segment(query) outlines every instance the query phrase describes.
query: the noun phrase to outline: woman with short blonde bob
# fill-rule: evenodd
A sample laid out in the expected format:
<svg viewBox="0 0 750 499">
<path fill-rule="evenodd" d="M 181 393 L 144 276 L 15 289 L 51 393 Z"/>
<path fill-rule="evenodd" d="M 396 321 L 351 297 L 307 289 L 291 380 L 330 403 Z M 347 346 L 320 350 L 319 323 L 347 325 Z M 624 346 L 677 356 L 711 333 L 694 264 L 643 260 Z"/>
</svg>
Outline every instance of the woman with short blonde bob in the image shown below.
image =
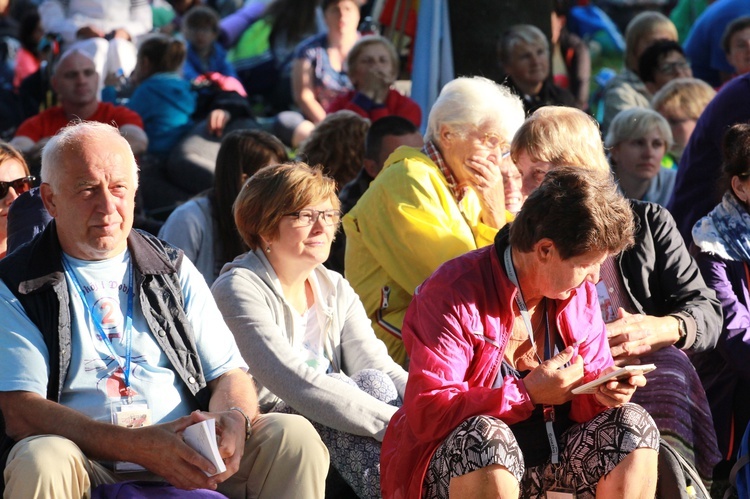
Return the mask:
<svg viewBox="0 0 750 499">
<path fill-rule="evenodd" d="M 672 144 L 672 134 L 668 122 L 658 113 L 650 109 L 633 108 L 622 111 L 613 120 L 605 140 L 605 145 L 609 150 L 609 156 L 613 171 L 623 194 L 628 198 L 657 203 L 663 206 L 669 201 L 675 184 L 676 170 L 662 167 L 662 160 Z"/>
<path fill-rule="evenodd" d="M 609 165 L 602 147 L 602 140 L 597 123 L 591 116 L 576 108 L 557 106 L 544 106 L 528 117 L 516 133 L 511 144 L 511 157 L 523 176 L 523 193 L 525 198 L 539 187 L 546 174 L 553 165 L 574 165 L 602 171 L 609 171 Z M 575 137 L 575 148 L 567 139 Z"/>
<path fill-rule="evenodd" d="M 701 114 L 706 107 L 716 94 L 715 90 L 705 82 L 696 78 L 677 78 L 669 82 L 656 93 L 652 99 L 651 106 L 667 120 L 672 131 L 673 143 L 669 151 L 674 163 L 678 163 Z"/>
<path fill-rule="evenodd" d="M 341 216 L 334 180 L 324 175 L 321 167 L 311 167 L 303 163 L 287 163 L 262 168 L 247 181 L 234 204 L 235 221 L 242 238 L 251 250 L 225 266 L 211 289 L 228 325 L 233 332 L 258 389 L 261 412 L 295 411 L 311 420 L 329 449 L 332 464 L 361 498 L 380 497 L 380 447 L 387 425 L 404 395 L 407 373 L 388 356 L 385 346 L 375 337 L 370 322 L 358 297 L 340 274 L 325 269 L 321 264 L 327 259 Z"/>
</svg>

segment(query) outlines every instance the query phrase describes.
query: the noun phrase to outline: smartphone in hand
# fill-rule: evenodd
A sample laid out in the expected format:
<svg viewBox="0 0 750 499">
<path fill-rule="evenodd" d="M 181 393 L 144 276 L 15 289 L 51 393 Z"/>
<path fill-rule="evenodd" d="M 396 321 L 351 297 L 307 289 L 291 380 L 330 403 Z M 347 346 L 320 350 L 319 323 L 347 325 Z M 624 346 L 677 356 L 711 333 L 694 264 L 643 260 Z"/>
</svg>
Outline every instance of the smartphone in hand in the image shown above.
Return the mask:
<svg viewBox="0 0 750 499">
<path fill-rule="evenodd" d="M 644 364 L 642 365 L 631 365 L 625 366 L 615 371 L 610 372 L 601 376 L 595 380 L 580 386 L 572 390 L 572 393 L 576 395 L 583 394 L 590 394 L 596 392 L 599 386 L 614 379 L 619 380 L 626 379 L 633 375 L 640 374 L 645 374 L 656 369 L 655 364 Z"/>
</svg>

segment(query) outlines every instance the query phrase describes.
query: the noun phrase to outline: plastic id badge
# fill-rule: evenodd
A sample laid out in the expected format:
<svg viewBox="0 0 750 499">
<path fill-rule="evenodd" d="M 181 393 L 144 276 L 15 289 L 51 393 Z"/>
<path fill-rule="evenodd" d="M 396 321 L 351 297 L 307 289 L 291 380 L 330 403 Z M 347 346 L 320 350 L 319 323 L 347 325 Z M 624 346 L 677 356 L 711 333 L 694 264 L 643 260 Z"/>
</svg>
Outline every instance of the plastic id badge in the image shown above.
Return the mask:
<svg viewBox="0 0 750 499">
<path fill-rule="evenodd" d="M 116 402 L 112 402 L 111 407 L 112 424 L 129 428 L 137 428 L 152 425 L 152 416 L 151 411 L 145 401 L 136 400 L 130 403 Z M 114 472 L 134 472 L 145 471 L 145 468 L 137 464 L 129 462 L 118 461 L 114 463 Z"/>
</svg>

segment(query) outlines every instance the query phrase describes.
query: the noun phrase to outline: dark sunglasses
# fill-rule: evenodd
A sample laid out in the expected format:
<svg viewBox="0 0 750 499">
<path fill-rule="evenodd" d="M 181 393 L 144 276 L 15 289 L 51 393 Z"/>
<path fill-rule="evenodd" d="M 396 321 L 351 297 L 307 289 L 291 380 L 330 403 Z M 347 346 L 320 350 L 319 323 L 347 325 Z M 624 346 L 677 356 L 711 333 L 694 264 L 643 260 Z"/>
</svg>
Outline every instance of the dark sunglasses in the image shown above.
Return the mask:
<svg viewBox="0 0 750 499">
<path fill-rule="evenodd" d="M 30 190 L 33 186 L 33 184 L 37 177 L 31 176 L 27 176 L 21 178 L 10 181 L 0 181 L 0 199 L 3 199 L 8 193 L 11 186 L 18 195 L 22 194 Z"/>
</svg>

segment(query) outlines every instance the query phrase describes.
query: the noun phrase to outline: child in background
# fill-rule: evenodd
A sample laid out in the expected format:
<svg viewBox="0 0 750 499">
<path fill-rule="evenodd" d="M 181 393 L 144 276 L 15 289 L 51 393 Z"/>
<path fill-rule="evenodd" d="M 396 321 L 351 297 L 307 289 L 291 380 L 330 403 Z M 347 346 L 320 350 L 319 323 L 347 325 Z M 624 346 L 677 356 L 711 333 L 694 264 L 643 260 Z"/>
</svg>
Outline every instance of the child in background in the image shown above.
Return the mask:
<svg viewBox="0 0 750 499">
<path fill-rule="evenodd" d="M 187 43 L 187 59 L 184 69 L 184 78 L 190 81 L 195 80 L 198 76 L 208 73 L 219 73 L 227 77 L 238 78 L 235 69 L 228 61 L 226 51 L 218 44 L 217 40 L 219 33 L 219 17 L 211 8 L 203 6 L 197 6 L 190 9 L 184 16 L 182 33 Z"/>
<path fill-rule="evenodd" d="M 142 42 L 138 52 L 137 63 L 131 79 L 135 80 L 136 88 L 126 105 L 140 115 L 144 124 L 144 128 L 149 139 L 148 153 L 158 155 L 167 155 L 173 147 L 192 126 L 192 116 L 196 108 L 196 94 L 192 91 L 190 83 L 180 76 L 179 71 L 185 60 L 186 48 L 182 41 L 160 34 L 151 36 Z"/>
</svg>

